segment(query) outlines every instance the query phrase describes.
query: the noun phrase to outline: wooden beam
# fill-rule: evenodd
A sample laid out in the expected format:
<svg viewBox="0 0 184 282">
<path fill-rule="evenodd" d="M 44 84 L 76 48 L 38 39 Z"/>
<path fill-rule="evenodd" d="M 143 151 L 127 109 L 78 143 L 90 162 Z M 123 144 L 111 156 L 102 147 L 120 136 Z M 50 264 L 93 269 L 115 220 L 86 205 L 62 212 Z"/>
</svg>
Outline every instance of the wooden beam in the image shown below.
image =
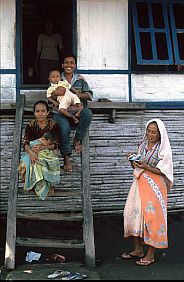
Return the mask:
<svg viewBox="0 0 184 282">
<path fill-rule="evenodd" d="M 84 219 L 83 224 L 83 235 L 85 246 L 85 253 L 86 263 L 87 267 L 91 268 L 95 268 L 96 264 L 95 255 L 94 232 L 93 221 L 93 216 L 91 198 L 90 176 L 90 167 L 89 162 L 90 164 L 89 145 L 89 133 L 88 131 L 83 141 L 82 147 L 83 147 L 81 155 L 82 173 L 82 180 L 83 202 L 83 215 Z"/>
<path fill-rule="evenodd" d="M 83 216 L 82 213 L 76 213 L 72 212 L 64 213 L 58 213 L 52 212 L 54 213 L 48 213 L 44 211 L 43 213 L 22 213 L 18 212 L 17 214 L 17 218 L 32 220 L 36 220 L 49 221 L 47 220 L 54 221 L 81 221 L 83 220 Z"/>
<path fill-rule="evenodd" d="M 18 246 L 22 246 L 37 247 L 42 248 L 40 247 L 57 248 L 62 248 L 69 249 L 71 248 L 76 249 L 80 249 L 84 248 L 84 244 L 82 240 L 75 239 L 69 240 L 62 240 L 55 238 L 33 238 L 17 237 L 16 241 L 17 245 Z"/>
<path fill-rule="evenodd" d="M 5 268 L 10 269 L 14 269 L 15 267 L 15 253 L 16 231 L 16 220 L 17 198 L 18 176 L 18 169 L 20 153 L 21 143 L 22 123 L 23 119 L 24 101 L 24 96 L 20 95 L 17 100 L 17 104 L 15 120 L 15 126 L 13 140 L 12 156 L 11 169 L 10 179 L 9 194 L 8 202 L 7 221 L 6 239 L 5 254 Z"/>
<path fill-rule="evenodd" d="M 94 109 L 116 109 L 133 110 L 144 110 L 145 108 L 145 103 L 139 102 L 131 102 L 133 103 L 127 102 L 100 102 L 88 101 L 88 107 L 93 110 Z"/>
</svg>

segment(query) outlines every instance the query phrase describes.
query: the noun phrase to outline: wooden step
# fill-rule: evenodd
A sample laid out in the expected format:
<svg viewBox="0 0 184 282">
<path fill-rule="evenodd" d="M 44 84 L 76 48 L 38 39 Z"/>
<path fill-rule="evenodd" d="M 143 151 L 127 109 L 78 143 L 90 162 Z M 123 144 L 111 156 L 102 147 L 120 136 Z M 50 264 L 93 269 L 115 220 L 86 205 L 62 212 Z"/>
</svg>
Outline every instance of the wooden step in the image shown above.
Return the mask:
<svg viewBox="0 0 184 282">
<path fill-rule="evenodd" d="M 66 248 L 79 249 L 84 248 L 84 242 L 81 240 L 76 239 L 70 240 L 62 240 L 54 238 L 53 239 L 39 238 L 33 238 L 17 237 L 16 240 L 16 245 L 19 246 L 39 247 L 43 247 L 60 248 Z"/>
<path fill-rule="evenodd" d="M 62 197 L 81 197 L 82 193 L 81 191 L 60 191 L 60 190 L 56 188 L 56 189 L 53 195 L 48 196 L 51 197 L 59 197 L 57 196 Z M 21 195 L 35 195 L 36 198 L 36 195 L 34 191 L 33 190 L 27 191 L 22 190 L 24 189 L 19 189 L 18 193 Z"/>
<path fill-rule="evenodd" d="M 63 221 L 81 221 L 83 220 L 83 216 L 82 213 L 76 213 L 72 212 L 64 213 L 24 213 L 18 212 L 17 214 L 17 218 L 22 219 L 36 220 L 40 220 Z"/>
</svg>

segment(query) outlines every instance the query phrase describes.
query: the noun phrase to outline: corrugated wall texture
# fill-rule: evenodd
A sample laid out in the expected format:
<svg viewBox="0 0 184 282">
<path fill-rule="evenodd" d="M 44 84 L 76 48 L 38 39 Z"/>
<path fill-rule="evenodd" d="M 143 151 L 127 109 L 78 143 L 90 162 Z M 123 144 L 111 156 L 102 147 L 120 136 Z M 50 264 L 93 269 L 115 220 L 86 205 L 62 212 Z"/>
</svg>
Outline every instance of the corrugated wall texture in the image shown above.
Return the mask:
<svg viewBox="0 0 184 282">
<path fill-rule="evenodd" d="M 131 151 L 135 151 L 143 135 L 146 122 L 153 118 L 161 118 L 165 123 L 171 143 L 173 153 L 174 169 L 174 185 L 168 195 L 168 210 L 172 211 L 184 209 L 184 111 L 179 110 L 135 111 L 127 111 L 117 110 L 115 123 L 108 123 L 109 114 L 94 114 L 89 132 L 90 138 L 90 168 L 91 178 L 92 204 L 94 213 L 118 213 L 123 211 L 127 195 L 133 179 L 132 173 L 132 169 L 126 157 L 127 152 Z M 80 157 L 74 152 L 72 156 L 73 168 L 73 174 L 64 174 L 61 168 L 61 184 L 57 186 L 56 192 L 53 197 L 48 197 L 45 201 L 41 201 L 34 193 L 26 193 L 21 189 L 23 185 L 19 183 L 18 205 L 17 206 L 19 212 L 30 211 L 28 212 L 71 211 L 81 210 L 81 168 Z M 12 143 L 14 127 L 14 116 L 1 116 L 1 188 L 0 209 L 1 213 L 6 213 L 7 209 L 8 193 L 11 165 Z M 25 126 L 32 116 L 25 115 L 23 129 L 24 131 Z M 75 195 L 69 195 L 75 190 Z M 61 167 L 63 164 L 61 157 Z"/>
</svg>

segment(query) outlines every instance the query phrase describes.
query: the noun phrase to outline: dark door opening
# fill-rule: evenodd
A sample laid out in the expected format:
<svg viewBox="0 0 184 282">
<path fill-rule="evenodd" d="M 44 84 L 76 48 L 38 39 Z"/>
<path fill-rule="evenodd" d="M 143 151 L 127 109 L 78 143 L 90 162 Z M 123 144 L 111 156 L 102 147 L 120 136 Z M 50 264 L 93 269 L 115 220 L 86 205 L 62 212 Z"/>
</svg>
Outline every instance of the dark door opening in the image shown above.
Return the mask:
<svg viewBox="0 0 184 282">
<path fill-rule="evenodd" d="M 72 33 L 73 27 L 73 0 L 22 0 L 22 63 L 22 84 L 27 85 L 33 85 L 33 86 L 41 84 L 38 76 L 35 71 L 35 63 L 37 48 L 37 41 L 39 34 L 44 33 L 44 24 L 47 19 L 51 19 L 53 23 L 53 32 L 60 34 L 63 42 L 64 48 L 64 53 L 69 53 L 73 51 Z"/>
</svg>

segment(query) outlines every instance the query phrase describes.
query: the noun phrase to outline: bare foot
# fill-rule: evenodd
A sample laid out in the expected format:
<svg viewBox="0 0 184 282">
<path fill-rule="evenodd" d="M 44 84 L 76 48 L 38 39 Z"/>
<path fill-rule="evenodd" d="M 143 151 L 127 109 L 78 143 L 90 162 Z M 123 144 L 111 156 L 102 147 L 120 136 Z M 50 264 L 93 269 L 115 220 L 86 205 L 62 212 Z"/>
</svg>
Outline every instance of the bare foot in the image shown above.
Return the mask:
<svg viewBox="0 0 184 282">
<path fill-rule="evenodd" d="M 63 167 L 65 172 L 72 172 L 72 164 L 70 159 L 68 155 L 65 155 L 64 158 L 64 166 Z"/>
<path fill-rule="evenodd" d="M 72 118 L 75 124 L 79 123 L 79 119 L 75 116 L 72 117 Z"/>
<path fill-rule="evenodd" d="M 134 250 L 132 251 L 123 253 L 122 256 L 122 258 L 126 259 L 137 258 L 143 258 L 144 256 L 143 250 Z"/>
<path fill-rule="evenodd" d="M 78 153 L 79 154 L 82 150 L 82 144 L 80 140 L 78 139 L 74 139 L 74 144 L 73 142 L 74 148 L 77 154 Z"/>
</svg>

